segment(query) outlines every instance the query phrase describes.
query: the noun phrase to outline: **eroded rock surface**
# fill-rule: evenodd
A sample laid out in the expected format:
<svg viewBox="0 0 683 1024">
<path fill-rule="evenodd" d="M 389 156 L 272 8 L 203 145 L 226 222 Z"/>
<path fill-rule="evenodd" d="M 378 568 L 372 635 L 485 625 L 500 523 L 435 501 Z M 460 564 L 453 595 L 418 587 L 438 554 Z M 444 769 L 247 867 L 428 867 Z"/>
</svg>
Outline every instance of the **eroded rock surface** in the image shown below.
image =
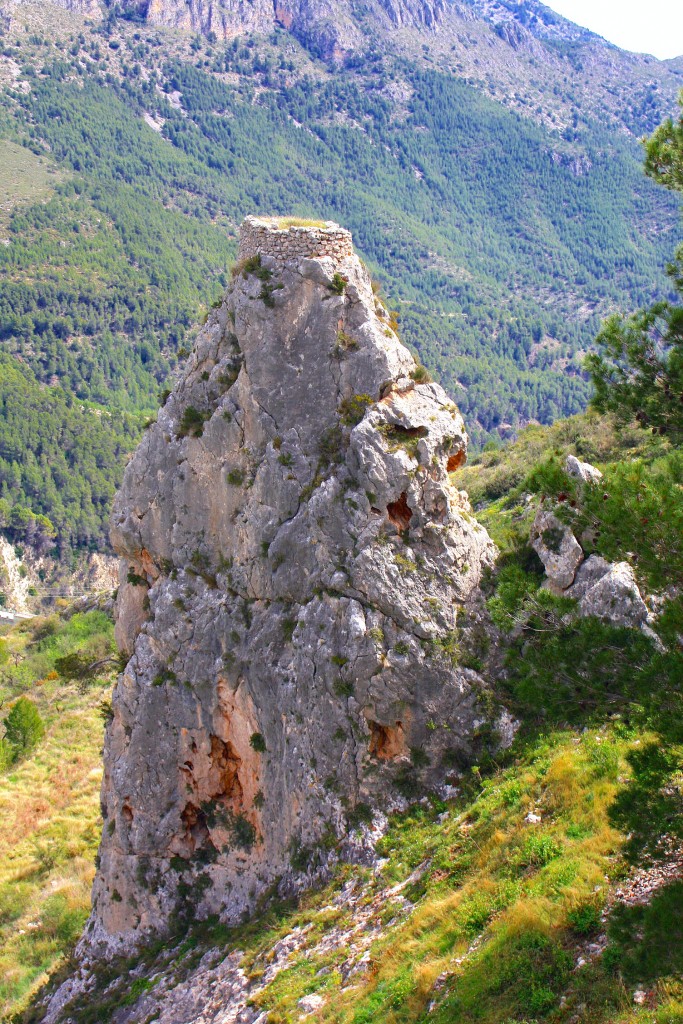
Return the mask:
<svg viewBox="0 0 683 1024">
<path fill-rule="evenodd" d="M 221 306 L 209 315 L 185 372 L 128 466 L 113 512 L 112 541 L 122 557 L 116 633 L 130 660 L 116 687 L 106 739 L 102 800 L 104 828 L 92 915 L 85 942 L 112 950 L 168 925 L 173 915 L 218 913 L 225 921 L 238 921 L 274 885 L 291 892 L 324 871 L 351 817 L 396 806 L 422 786 L 439 786 L 453 766 L 472 754 L 475 733 L 486 719 L 478 700 L 483 683 L 476 672 L 454 666 L 460 613 L 477 616 L 481 570 L 493 560 L 494 546 L 447 475 L 466 459 L 467 436 L 459 411 L 438 384 L 414 382 L 415 361 L 398 340 L 357 256 L 274 258 L 261 241 L 258 253 L 246 253 Z"/>
<path fill-rule="evenodd" d="M 595 553 L 584 559 L 583 549 L 569 526 L 548 510 L 540 506 L 536 514 L 530 533 L 530 542 L 544 565 L 547 581 L 544 585 L 554 593 L 577 600 L 577 613 L 584 617 L 594 616 L 615 625 L 641 629 L 657 643 L 660 643 L 649 624 L 655 620 L 655 615 L 651 613 L 641 595 L 633 568 L 626 561 L 611 563 Z M 597 482 L 587 477 L 583 482 L 588 484 Z"/>
<path fill-rule="evenodd" d="M 323 57 L 341 58 L 345 53 L 362 46 L 364 33 L 358 23 L 357 12 L 351 7 L 328 0 L 252 0 L 247 4 L 231 0 L 187 0 L 182 4 L 175 0 L 140 0 L 135 6 L 150 24 L 165 25 L 203 33 L 215 32 L 220 38 L 227 39 L 244 32 L 270 33 L 274 28 L 285 28 L 304 44 Z M 441 0 L 381 0 L 372 13 L 382 27 L 435 29 L 443 20 L 448 6 Z"/>
</svg>

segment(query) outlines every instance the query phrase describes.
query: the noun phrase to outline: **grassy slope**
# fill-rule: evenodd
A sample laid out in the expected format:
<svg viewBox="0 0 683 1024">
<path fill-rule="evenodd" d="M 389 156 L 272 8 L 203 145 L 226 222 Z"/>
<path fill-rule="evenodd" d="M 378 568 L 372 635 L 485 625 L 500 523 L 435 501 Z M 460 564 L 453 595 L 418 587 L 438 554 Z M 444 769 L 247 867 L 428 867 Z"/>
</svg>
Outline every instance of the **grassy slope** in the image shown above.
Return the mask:
<svg viewBox="0 0 683 1024">
<path fill-rule="evenodd" d="M 101 677 L 84 688 L 58 676 L 54 669 L 55 658 L 79 649 L 105 651 L 112 646 L 112 623 L 101 611 L 76 615 L 67 622 L 53 619 L 57 632 L 36 641 L 35 633 L 47 620 L 36 620 L 11 630 L 2 641 L 3 667 L 0 694 L 6 712 L 16 697 L 27 694 L 36 704 L 46 724 L 46 735 L 31 755 L 7 769 L 0 777 L 0 1005 L 0 1016 L 20 1003 L 42 982 L 63 953 L 77 938 L 88 913 L 100 827 L 99 800 L 103 724 L 99 706 L 108 695 L 112 677 Z"/>
<path fill-rule="evenodd" d="M 498 578 L 491 583 L 490 609 L 505 636 L 506 670 L 501 679 L 501 696 L 525 721 L 509 753 L 487 754 L 459 780 L 460 794 L 448 804 L 431 797 L 404 814 L 394 816 L 378 849 L 384 860 L 380 872 L 345 865 L 322 891 L 305 896 L 297 905 L 272 906 L 251 925 L 229 931 L 213 923 L 190 926 L 189 931 L 128 961 L 101 968 L 97 990 L 69 1011 L 78 1024 L 110 1019 L 116 1009 L 153 997 L 160 976 L 186 977 L 207 949 L 242 950 L 254 1002 L 268 1011 L 270 1024 L 288 1024 L 300 1018 L 299 998 L 315 992 L 325 1000 L 314 1019 L 339 1024 L 458 1022 L 465 1024 L 571 1024 L 677 1024 L 683 1020 L 683 938 L 680 927 L 683 899 L 680 862 L 645 906 L 624 904 L 615 890 L 630 887 L 636 871 L 672 862 L 661 838 L 668 835 L 675 855 L 683 838 L 683 735 L 681 709 L 680 603 L 671 602 L 659 625 L 666 647 L 659 651 L 641 634 L 584 620 L 567 625 L 552 602 L 537 591 L 539 576 L 526 543 L 529 511 L 522 495 L 541 488 L 549 495 L 550 468 L 570 450 L 601 462 L 607 481 L 620 470 L 642 464 L 645 475 L 676 455 L 638 432 L 617 435 L 608 421 L 577 417 L 551 428 L 533 428 L 504 453 L 487 453 L 455 479 L 477 491 L 481 517 L 493 526 L 502 549 Z M 670 573 L 680 572 L 680 556 L 673 541 L 681 511 L 668 505 L 664 486 L 658 491 Z M 612 499 L 623 507 L 603 525 L 602 545 L 621 543 L 617 524 L 628 517 L 628 489 L 612 488 Z M 284 969 L 266 984 L 263 972 L 273 963 L 275 943 L 303 927 Z M 501 648 L 489 649 L 465 629 L 461 638 L 462 662 L 499 657 Z M 638 566 L 643 584 L 655 581 L 654 560 Z M 513 566 L 523 583 L 511 589 L 506 573 Z M 22 1020 L 41 1020 L 37 1005 Z M 402 884 L 407 906 L 390 888 Z M 643 1005 L 633 1003 L 636 989 L 645 992 Z M 641 555 L 646 556 L 647 537 L 639 539 Z M 128 985 L 129 971 L 135 970 L 135 988 Z M 144 1019 L 155 1016 L 148 1002 Z"/>
<path fill-rule="evenodd" d="M 683 1019 L 683 989 L 679 982 L 683 953 L 678 924 L 683 902 L 681 883 L 663 888 L 649 908 L 613 911 L 606 953 L 575 971 L 579 957 L 587 958 L 587 946 L 606 930 L 600 914 L 611 901 L 611 892 L 629 876 L 623 834 L 613 825 L 612 810 L 622 795 L 640 782 L 634 755 L 648 740 L 648 733 L 618 721 L 583 731 L 565 729 L 518 740 L 506 766 L 492 771 L 484 781 L 474 776 L 461 799 L 449 804 L 433 801 L 393 820 L 379 848 L 387 862 L 375 879 L 360 869 L 345 868 L 324 891 L 305 897 L 298 906 L 275 907 L 251 926 L 233 931 L 201 927 L 169 944 L 101 970 L 99 990 L 68 1011 L 77 1024 L 92 1024 L 135 1002 L 127 980 L 135 970 L 137 994 L 152 989 L 165 973 L 182 980 L 208 948 L 244 951 L 243 965 L 256 985 L 271 961 L 275 944 L 298 928 L 308 930 L 283 971 L 253 997 L 256 1004 L 268 1011 L 270 1024 L 289 1024 L 300 1019 L 299 998 L 316 992 L 326 1000 L 314 1019 L 342 1024 L 369 1024 L 380 1019 L 392 1024 L 432 1021 L 495 1024 L 531 1021 L 672 1024 Z M 425 874 L 403 890 L 415 908 L 404 921 L 394 902 L 381 900 L 365 925 L 354 931 L 354 914 L 336 901 L 342 885 L 354 879 L 362 891 L 361 904 L 369 907 L 387 885 L 401 883 L 426 862 Z M 369 945 L 369 958 L 350 982 L 344 978 L 359 959 L 364 930 L 380 933 Z M 632 994 L 642 985 L 659 1011 L 634 1008 Z M 526 822 L 529 811 L 542 817 L 539 825 Z M 340 930 L 349 937 L 338 943 Z"/>
<path fill-rule="evenodd" d="M 56 171 L 47 158 L 38 156 L 13 142 L 3 139 L 0 143 L 0 227 L 6 228 L 11 211 L 24 204 L 44 201 L 51 193 L 55 184 L 60 179 Z"/>
</svg>

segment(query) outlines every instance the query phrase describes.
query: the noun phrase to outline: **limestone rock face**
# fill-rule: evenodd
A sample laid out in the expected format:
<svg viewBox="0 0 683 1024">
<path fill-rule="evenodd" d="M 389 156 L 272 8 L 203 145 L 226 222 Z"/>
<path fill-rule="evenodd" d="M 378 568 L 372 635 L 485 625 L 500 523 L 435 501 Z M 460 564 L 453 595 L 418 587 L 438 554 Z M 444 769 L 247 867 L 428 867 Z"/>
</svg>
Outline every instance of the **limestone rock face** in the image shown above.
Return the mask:
<svg viewBox="0 0 683 1024">
<path fill-rule="evenodd" d="M 323 58 L 342 58 L 344 54 L 361 48 L 367 40 L 353 6 L 333 0 L 208 0 L 187 0 L 181 4 L 176 0 L 140 0 L 126 5 L 135 8 L 150 24 L 165 25 L 205 34 L 215 32 L 220 38 L 227 39 L 246 32 L 268 33 L 278 26 L 290 31 L 299 41 Z M 387 29 L 411 27 L 433 30 L 443 21 L 447 7 L 443 0 L 381 0 L 371 10 L 377 22 Z"/>
<path fill-rule="evenodd" d="M 290 31 L 301 42 L 324 58 L 340 58 L 346 52 L 359 46 L 364 38 L 345 5 L 340 6 L 330 0 L 224 0 L 189 0 L 181 4 L 176 0 L 144 0 L 143 11 L 149 24 L 170 26 L 204 34 L 215 32 L 219 38 L 226 39 L 248 32 L 267 34 L 277 27 L 282 27 Z"/>
<path fill-rule="evenodd" d="M 54 5 L 75 13 L 86 16 L 101 17 L 103 12 L 103 5 L 97 0 L 50 0 Z M 6 9 L 11 16 L 12 7 L 21 7 L 23 3 L 30 1 L 28 0 L 5 0 L 0 7 Z"/>
<path fill-rule="evenodd" d="M 398 27 L 409 26 L 417 26 L 429 28 L 435 28 L 443 19 L 446 7 L 444 0 L 380 0 L 381 5 L 388 15 L 393 25 Z"/>
<path fill-rule="evenodd" d="M 117 611 L 117 639 L 130 660 L 114 691 L 112 720 L 107 728 L 102 799 L 104 829 L 87 942 L 114 949 L 168 924 L 171 914 L 215 914 L 235 922 L 273 885 L 293 892 L 324 870 L 353 816 L 402 805 L 403 796 L 443 782 L 453 764 L 472 754 L 475 731 L 487 717 L 477 702 L 483 681 L 471 670 L 456 667 L 454 655 L 460 614 L 477 615 L 481 569 L 493 562 L 494 546 L 447 475 L 465 460 L 467 437 L 461 415 L 438 384 L 414 382 L 415 361 L 395 336 L 365 270 L 337 226 L 304 231 L 293 229 L 290 248 L 275 224 L 249 220 L 234 281 L 197 338 L 187 369 L 131 460 L 113 510 L 112 541 L 122 560 Z"/>
<path fill-rule="evenodd" d="M 531 531 L 531 545 L 538 555 L 545 568 L 546 574 L 551 583 L 561 589 L 567 588 L 573 581 L 578 567 L 583 559 L 583 551 L 571 530 L 551 512 L 539 507 Z"/>
</svg>

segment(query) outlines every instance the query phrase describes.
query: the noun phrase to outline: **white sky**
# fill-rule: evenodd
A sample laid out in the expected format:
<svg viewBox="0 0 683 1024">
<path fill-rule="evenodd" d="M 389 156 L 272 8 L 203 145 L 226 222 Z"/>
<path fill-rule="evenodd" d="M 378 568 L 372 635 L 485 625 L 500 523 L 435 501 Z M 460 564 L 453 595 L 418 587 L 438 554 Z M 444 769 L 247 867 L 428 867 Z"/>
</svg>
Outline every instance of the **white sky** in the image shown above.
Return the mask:
<svg viewBox="0 0 683 1024">
<path fill-rule="evenodd" d="M 558 13 L 578 24 L 588 28 L 624 49 L 652 54 L 661 59 L 683 55 L 683 0 L 543 0 L 546 4 Z"/>
</svg>

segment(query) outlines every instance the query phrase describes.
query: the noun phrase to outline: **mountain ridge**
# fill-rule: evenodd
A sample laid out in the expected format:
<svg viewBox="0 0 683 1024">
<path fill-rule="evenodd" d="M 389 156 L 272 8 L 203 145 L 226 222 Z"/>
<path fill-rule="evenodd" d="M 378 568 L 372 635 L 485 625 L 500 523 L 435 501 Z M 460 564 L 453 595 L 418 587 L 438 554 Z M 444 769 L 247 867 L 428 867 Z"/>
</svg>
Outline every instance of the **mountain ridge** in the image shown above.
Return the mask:
<svg viewBox="0 0 683 1024">
<path fill-rule="evenodd" d="M 455 73 L 477 82 L 498 100 L 526 113 L 523 105 L 511 103 L 515 83 L 531 93 L 543 78 L 538 58 L 559 77 L 569 71 L 574 80 L 571 84 L 565 78 L 567 100 L 574 86 L 582 87 L 575 74 L 590 78 L 590 90 L 583 89 L 582 103 L 587 107 L 592 90 L 600 93 L 595 113 L 607 113 L 619 122 L 619 104 L 628 105 L 628 92 L 637 86 L 656 99 L 650 122 L 636 128 L 636 132 L 649 131 L 667 111 L 683 83 L 683 55 L 663 61 L 649 55 L 626 51 L 561 16 L 537 0 L 463 0 L 457 3 L 446 0 L 369 0 L 361 6 L 341 0 L 260 0 L 247 6 L 221 0 L 179 2 L 175 0 L 144 0 L 130 3 L 111 0 L 45 0 L 87 16 L 118 14 L 151 26 L 180 29 L 226 40 L 249 33 L 265 35 L 278 28 L 286 30 L 316 56 L 337 63 L 377 45 L 423 57 L 430 52 L 437 60 L 456 59 Z M 11 13 L 13 0 L 4 0 L 6 10 Z M 418 49 L 409 33 L 418 33 Z M 15 9 L 21 10 L 22 0 L 14 0 Z M 626 89 L 620 87 L 620 78 L 625 79 Z M 482 78 L 480 65 L 487 70 Z"/>
</svg>

